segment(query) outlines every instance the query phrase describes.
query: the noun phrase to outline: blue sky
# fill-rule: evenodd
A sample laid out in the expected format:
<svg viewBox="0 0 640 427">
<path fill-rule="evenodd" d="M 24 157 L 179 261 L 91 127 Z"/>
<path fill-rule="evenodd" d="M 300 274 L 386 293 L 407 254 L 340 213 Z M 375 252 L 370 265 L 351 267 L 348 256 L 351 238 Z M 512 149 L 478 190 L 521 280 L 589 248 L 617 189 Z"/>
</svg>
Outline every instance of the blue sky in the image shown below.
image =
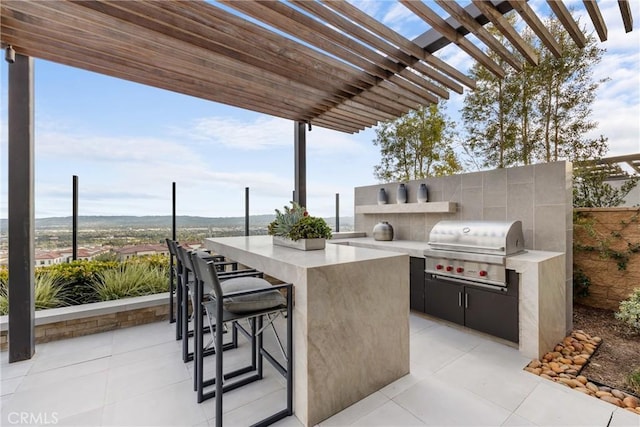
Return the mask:
<svg viewBox="0 0 640 427">
<path fill-rule="evenodd" d="M 242 216 L 244 212 L 244 187 L 251 187 L 251 214 L 271 213 L 289 202 L 293 188 L 293 122 L 247 111 L 40 60 L 35 60 L 36 133 L 35 138 L 35 217 L 71 216 L 71 175 L 79 175 L 79 215 L 169 215 L 171 211 L 171 182 L 177 182 L 177 214 L 207 216 Z M 599 3 L 609 28 L 609 40 L 600 45 L 608 51 L 594 73 L 595 78 L 611 78 L 599 90 L 592 117 L 600 125 L 593 134 L 609 137 L 609 156 L 640 153 L 640 28 L 625 35 L 616 0 Z M 376 133 L 371 129 L 352 135 L 314 127 L 307 135 L 307 163 L 308 209 L 313 215 L 333 216 L 335 193 L 340 193 L 342 216 L 353 216 L 353 187 L 374 184 L 373 168 L 379 161 L 379 150 L 372 144 Z M 391 1 L 363 0 L 354 3 L 409 38 L 414 38 L 429 27 L 417 19 L 407 19 L 409 13 L 403 6 Z M 0 148 L 2 179 L 0 190 L 0 217 L 7 218 L 7 65 L 3 60 L 0 69 Z M 448 46 L 437 55 L 465 72 L 472 64 L 470 58 L 455 46 Z M 464 97 L 453 93 L 446 106 L 449 116 L 456 120 Z M 633 1 L 632 12 L 636 22 L 640 19 L 640 2 Z M 591 30 L 590 20 L 584 16 L 581 21 Z M 577 11 L 583 12 L 582 2 L 575 2 Z M 531 1 L 533 8 L 540 6 L 541 1 Z"/>
</svg>

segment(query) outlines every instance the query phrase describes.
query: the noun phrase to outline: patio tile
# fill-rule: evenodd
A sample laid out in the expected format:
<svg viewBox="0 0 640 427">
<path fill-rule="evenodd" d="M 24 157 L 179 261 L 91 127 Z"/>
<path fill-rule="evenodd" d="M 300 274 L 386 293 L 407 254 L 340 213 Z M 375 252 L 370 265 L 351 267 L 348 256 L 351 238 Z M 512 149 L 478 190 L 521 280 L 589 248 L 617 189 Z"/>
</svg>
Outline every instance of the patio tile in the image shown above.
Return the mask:
<svg viewBox="0 0 640 427">
<path fill-rule="evenodd" d="M 64 342 L 70 345 L 60 345 L 60 341 L 54 341 L 36 345 L 36 352 L 41 355 L 49 357 L 60 356 L 67 356 L 74 353 L 84 353 L 85 351 L 103 347 L 110 348 L 113 343 L 113 339 L 114 331 L 101 332 L 103 333 L 92 334 L 71 338 L 64 340 Z"/>
<path fill-rule="evenodd" d="M 202 405 L 197 403 L 192 388 L 191 380 L 186 380 L 181 382 L 162 387 L 134 397 L 116 402 L 105 406 L 102 419 L 102 426 L 190 426 L 203 423 L 207 420 Z"/>
<path fill-rule="evenodd" d="M 512 346 L 495 339 L 420 315 L 411 314 L 411 372 L 321 423 L 320 427 L 352 425 L 373 426 L 436 425 L 465 425 L 469 426 L 592 425 L 605 427 L 611 418 L 611 427 L 640 427 L 639 416 L 527 373 L 522 369 L 529 361 Z M 56 417 L 57 425 L 80 426 L 189 426 L 206 427 L 215 425 L 215 404 L 213 399 L 198 405 L 192 383 L 193 363 L 182 363 L 181 342 L 175 340 L 175 324 L 159 323 L 110 332 L 101 337 L 84 337 L 38 345 L 33 359 L 8 365 L 7 352 L 0 354 L 2 424 L 8 424 L 8 413 L 24 411 L 42 417 Z M 285 380 L 266 362 L 264 379 L 224 394 L 225 426 L 242 426 L 285 407 Z M 225 353 L 225 370 L 247 364 L 248 343 L 240 336 L 240 348 Z M 302 426 L 294 415 L 281 421 L 276 426 Z M 209 377 L 214 371 L 214 357 L 205 358 L 205 372 Z"/>
<path fill-rule="evenodd" d="M 110 357 L 109 368 L 114 368 L 144 361 L 148 361 L 155 358 L 160 358 L 170 354 L 176 359 L 181 359 L 181 342 L 175 340 L 172 342 L 166 342 L 120 353 L 114 354 Z"/>
<path fill-rule="evenodd" d="M 537 425 L 528 420 L 517 415 L 513 414 L 501 425 L 504 427 L 524 427 L 535 426 Z"/>
<path fill-rule="evenodd" d="M 187 370 L 186 366 L 178 355 L 169 353 L 162 356 L 109 369 L 108 382 L 108 387 L 106 397 L 106 403 L 111 403 L 126 399 L 173 384 L 187 380 L 191 380 L 191 376 Z"/>
<path fill-rule="evenodd" d="M 378 426 L 385 427 L 392 426 L 396 427 L 405 426 L 424 426 L 425 424 L 411 413 L 392 401 L 389 401 L 377 409 L 352 424 L 358 426 Z"/>
<path fill-rule="evenodd" d="M 350 425 L 377 409 L 389 401 L 389 399 L 383 394 L 379 392 L 376 392 L 357 402 L 335 415 L 319 423 L 319 427 L 341 426 Z"/>
<path fill-rule="evenodd" d="M 426 329 L 437 327 L 439 324 L 438 322 L 432 319 L 422 315 L 418 314 L 410 315 L 410 334 L 417 333 Z"/>
<path fill-rule="evenodd" d="M 223 420 L 224 426 L 233 427 L 244 427 L 255 423 L 286 407 L 286 390 L 277 390 L 247 404 L 230 411 L 225 411 L 223 415 Z M 294 417 L 286 417 L 292 418 L 296 421 L 290 420 L 290 425 L 303 425 Z M 215 425 L 215 417 L 209 420 L 210 425 Z"/>
<path fill-rule="evenodd" d="M 65 382 L 71 379 L 82 377 L 86 375 L 102 372 L 106 372 L 109 366 L 109 357 L 103 357 L 98 359 L 73 364 L 73 365 L 50 369 L 45 371 L 37 372 L 27 375 L 19 386 L 18 391 L 22 392 L 43 387 L 54 386 Z"/>
<path fill-rule="evenodd" d="M 532 392 L 515 411 L 515 414 L 528 420 L 537 425 L 572 426 L 579 426 L 590 425 L 607 426 L 612 413 L 616 410 L 616 407 L 593 397 L 576 392 L 567 387 L 548 381 L 541 381 Z"/>
<path fill-rule="evenodd" d="M 9 364 L 8 359 L 8 351 L 4 351 L 0 353 L 0 378 L 3 380 L 14 378 L 21 377 L 27 374 L 30 370 L 38 357 L 36 353 L 32 359 L 16 362 Z"/>
<path fill-rule="evenodd" d="M 111 345 L 105 345 L 83 350 L 75 350 L 73 340 L 64 340 L 66 345 L 61 345 L 58 343 L 61 347 L 66 347 L 66 352 L 62 351 L 56 351 L 55 354 L 48 355 L 44 354 L 40 357 L 36 358 L 31 369 L 29 371 L 30 374 L 47 371 L 58 368 L 66 367 L 93 360 L 110 357 L 112 350 Z"/>
<path fill-rule="evenodd" d="M 55 424 L 59 426 L 72 426 L 81 427 L 96 426 L 101 425 L 102 421 L 103 407 L 64 418 L 58 420 Z"/>
<path fill-rule="evenodd" d="M 243 407 L 250 408 L 246 405 L 252 404 L 256 401 L 264 396 L 274 393 L 283 389 L 282 385 L 273 378 L 265 378 L 254 382 L 237 389 L 226 392 L 223 397 L 223 412 L 227 414 L 239 408 Z M 215 418 L 215 397 L 202 403 L 201 406 L 208 420 L 209 419 Z M 280 409 L 284 408 L 286 403 L 283 396 L 276 409 Z M 190 398 L 195 402 L 196 400 L 196 394 L 192 390 Z"/>
<path fill-rule="evenodd" d="M 3 379 L 0 383 L 0 396 L 5 396 L 14 393 L 25 377 L 21 376 L 22 377 L 16 377 L 7 379 Z"/>
<path fill-rule="evenodd" d="M 114 332 L 113 341 L 113 354 L 117 354 L 146 348 L 160 344 L 170 342 L 175 342 L 175 324 L 169 324 L 165 322 L 156 322 L 129 328 L 121 329 Z"/>
<path fill-rule="evenodd" d="M 640 416 L 634 414 L 627 410 L 619 408 L 614 411 L 609 427 L 640 427 Z"/>
<path fill-rule="evenodd" d="M 430 377 L 421 381 L 392 400 L 417 417 L 427 425 L 442 426 L 494 426 L 502 424 L 510 416 L 511 412 L 473 393 L 450 384 L 434 377 Z"/>
<path fill-rule="evenodd" d="M 55 417 L 60 419 L 103 407 L 108 373 L 104 371 L 69 379 L 59 383 L 51 384 L 33 389 L 15 392 L 2 408 L 2 421 L 8 420 L 9 412 L 40 414 L 42 416 Z"/>
<path fill-rule="evenodd" d="M 540 378 L 522 370 L 524 363 L 516 369 L 505 364 L 504 359 L 493 354 L 477 354 L 471 351 L 441 369 L 434 375 L 441 380 L 474 393 L 513 412 L 539 383 Z"/>
<path fill-rule="evenodd" d="M 410 372 L 420 378 L 428 376 L 465 354 L 465 350 L 456 347 L 454 340 L 453 345 L 446 339 L 432 335 L 435 329 L 440 329 L 441 325 L 439 327 L 411 335 L 410 342 Z M 438 335 L 443 335 L 441 331 L 438 331 Z"/>
</svg>

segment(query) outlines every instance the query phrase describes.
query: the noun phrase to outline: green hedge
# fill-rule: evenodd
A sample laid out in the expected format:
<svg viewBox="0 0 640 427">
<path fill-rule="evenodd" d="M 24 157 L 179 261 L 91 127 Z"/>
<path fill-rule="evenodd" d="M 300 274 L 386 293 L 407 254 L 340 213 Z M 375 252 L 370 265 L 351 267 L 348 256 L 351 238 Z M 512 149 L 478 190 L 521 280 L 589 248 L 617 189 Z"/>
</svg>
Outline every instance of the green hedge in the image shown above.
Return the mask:
<svg viewBox="0 0 640 427">
<path fill-rule="evenodd" d="M 113 261 L 81 260 L 35 268 L 36 290 L 36 295 L 41 297 L 36 302 L 36 309 L 48 308 L 89 303 L 133 296 L 146 295 L 168 291 L 168 258 L 163 255 L 152 255 L 132 258 L 124 262 Z M 6 266 L 1 266 L 0 271 L 0 315 L 8 314 L 8 271 Z M 133 274 L 137 275 L 137 282 L 131 278 Z M 109 278 L 108 284 L 104 280 L 105 276 Z M 132 281 L 136 283 L 135 287 L 131 285 Z"/>
</svg>

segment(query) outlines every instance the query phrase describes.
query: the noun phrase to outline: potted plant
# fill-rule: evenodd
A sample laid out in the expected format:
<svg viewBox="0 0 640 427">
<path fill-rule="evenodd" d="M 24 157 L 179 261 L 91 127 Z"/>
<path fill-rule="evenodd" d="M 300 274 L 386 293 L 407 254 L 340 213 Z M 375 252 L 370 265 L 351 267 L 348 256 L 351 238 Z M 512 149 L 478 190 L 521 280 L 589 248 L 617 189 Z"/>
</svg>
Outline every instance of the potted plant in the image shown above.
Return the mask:
<svg viewBox="0 0 640 427">
<path fill-rule="evenodd" d="M 304 207 L 295 202 L 291 202 L 292 206 L 285 206 L 283 211 L 276 209 L 276 218 L 268 226 L 268 234 L 273 236 L 273 244 L 291 247 L 304 250 L 311 250 L 324 249 L 326 240 L 332 237 L 331 229 L 323 218 L 310 216 Z"/>
</svg>

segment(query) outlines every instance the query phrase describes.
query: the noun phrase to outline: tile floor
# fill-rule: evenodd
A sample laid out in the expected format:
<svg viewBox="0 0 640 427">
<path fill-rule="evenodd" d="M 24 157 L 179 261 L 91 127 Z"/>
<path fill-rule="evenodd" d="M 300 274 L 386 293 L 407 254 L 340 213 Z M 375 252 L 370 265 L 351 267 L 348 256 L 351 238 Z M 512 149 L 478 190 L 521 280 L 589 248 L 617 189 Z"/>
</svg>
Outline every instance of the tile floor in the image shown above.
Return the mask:
<svg viewBox="0 0 640 427">
<path fill-rule="evenodd" d="M 521 370 L 529 362 L 514 348 L 480 334 L 411 313 L 411 373 L 321 423 L 321 427 L 350 425 L 363 426 L 640 426 L 640 416 L 542 379 Z M 1 354 L 1 425 L 130 426 L 188 426 L 205 427 L 214 424 L 214 404 L 212 400 L 198 404 L 192 388 L 192 363 L 181 362 L 180 343 L 175 340 L 174 325 L 163 322 L 78 338 L 38 345 L 35 356 L 29 361 L 7 364 L 7 351 Z M 245 426 L 284 406 L 284 381 L 275 371 L 268 369 L 263 380 L 225 394 L 225 426 Z M 280 426 L 301 426 L 300 422 L 293 416 L 276 424 Z M 233 365 L 239 359 L 229 359 Z"/>
</svg>

